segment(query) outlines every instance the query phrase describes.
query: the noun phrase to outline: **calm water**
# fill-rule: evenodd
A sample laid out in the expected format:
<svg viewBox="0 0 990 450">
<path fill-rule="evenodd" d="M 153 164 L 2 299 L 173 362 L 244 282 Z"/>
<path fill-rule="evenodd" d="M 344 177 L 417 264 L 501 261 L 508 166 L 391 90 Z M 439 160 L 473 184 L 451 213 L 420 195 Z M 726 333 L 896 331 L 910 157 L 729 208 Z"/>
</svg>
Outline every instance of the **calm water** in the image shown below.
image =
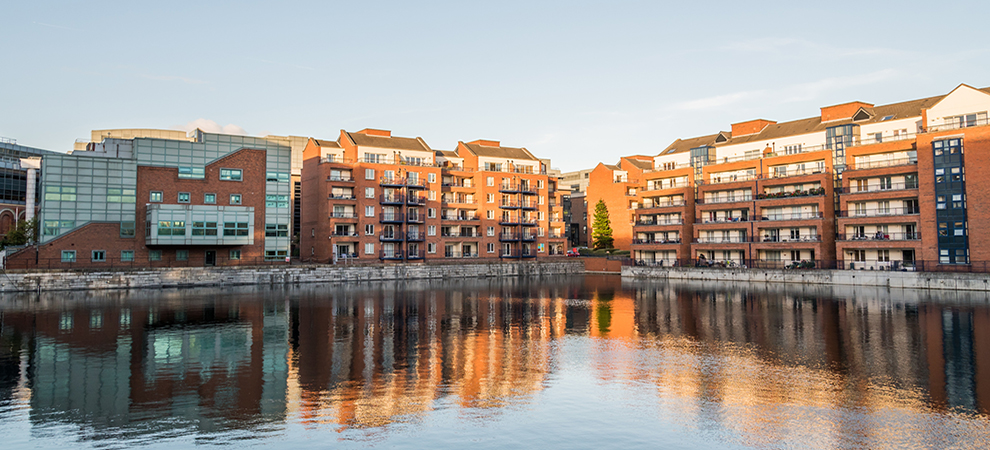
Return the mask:
<svg viewBox="0 0 990 450">
<path fill-rule="evenodd" d="M 185 447 L 191 444 L 282 447 L 527 448 L 902 448 L 990 448 L 990 303 L 985 295 L 798 286 L 670 284 L 588 276 L 557 279 L 394 283 L 352 285 L 28 295 L 0 297 L 0 432 L 3 448 L 130 447 Z"/>
</svg>

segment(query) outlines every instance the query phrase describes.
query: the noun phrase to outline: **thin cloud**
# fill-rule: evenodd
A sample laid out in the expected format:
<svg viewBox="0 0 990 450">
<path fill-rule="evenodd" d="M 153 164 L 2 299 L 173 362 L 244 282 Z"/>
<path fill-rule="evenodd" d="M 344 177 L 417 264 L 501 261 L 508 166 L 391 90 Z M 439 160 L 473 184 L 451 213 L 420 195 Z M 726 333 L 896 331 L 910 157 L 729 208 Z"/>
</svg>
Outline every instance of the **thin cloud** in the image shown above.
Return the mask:
<svg viewBox="0 0 990 450">
<path fill-rule="evenodd" d="M 744 91 L 680 102 L 673 105 L 673 109 L 678 110 L 704 110 L 720 108 L 745 100 L 759 97 L 765 95 L 766 91 L 760 90 L 754 91 Z"/>
<path fill-rule="evenodd" d="M 221 125 L 214 121 L 208 119 L 200 118 L 181 125 L 175 125 L 170 128 L 188 132 L 196 129 L 200 129 L 206 132 L 248 136 L 249 134 L 246 130 L 239 126 L 231 124 L 221 126 Z"/>
</svg>

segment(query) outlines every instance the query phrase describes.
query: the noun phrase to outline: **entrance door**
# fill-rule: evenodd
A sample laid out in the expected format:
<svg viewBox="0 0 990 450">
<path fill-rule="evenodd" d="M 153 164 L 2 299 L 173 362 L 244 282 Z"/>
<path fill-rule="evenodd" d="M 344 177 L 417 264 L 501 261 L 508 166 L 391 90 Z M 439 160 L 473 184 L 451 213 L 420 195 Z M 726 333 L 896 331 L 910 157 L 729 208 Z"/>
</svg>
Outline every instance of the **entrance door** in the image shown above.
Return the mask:
<svg viewBox="0 0 990 450">
<path fill-rule="evenodd" d="M 215 266 L 216 262 L 216 251 L 212 250 L 207 250 L 205 253 L 205 266 Z"/>
</svg>

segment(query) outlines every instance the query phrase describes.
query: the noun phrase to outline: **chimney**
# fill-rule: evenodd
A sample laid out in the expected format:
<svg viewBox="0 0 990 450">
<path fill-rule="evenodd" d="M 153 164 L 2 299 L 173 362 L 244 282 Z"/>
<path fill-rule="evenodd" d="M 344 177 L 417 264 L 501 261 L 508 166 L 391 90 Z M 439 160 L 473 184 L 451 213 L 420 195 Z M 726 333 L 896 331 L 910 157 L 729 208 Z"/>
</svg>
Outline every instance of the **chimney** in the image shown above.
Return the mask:
<svg viewBox="0 0 990 450">
<path fill-rule="evenodd" d="M 738 123 L 730 125 L 732 128 L 731 133 L 733 138 L 743 136 L 755 134 L 759 133 L 766 127 L 772 124 L 776 124 L 778 122 L 764 119 L 756 119 Z"/>
<path fill-rule="evenodd" d="M 368 128 L 359 131 L 356 133 L 372 136 L 391 137 L 391 133 L 390 130 L 384 130 Z"/>
</svg>

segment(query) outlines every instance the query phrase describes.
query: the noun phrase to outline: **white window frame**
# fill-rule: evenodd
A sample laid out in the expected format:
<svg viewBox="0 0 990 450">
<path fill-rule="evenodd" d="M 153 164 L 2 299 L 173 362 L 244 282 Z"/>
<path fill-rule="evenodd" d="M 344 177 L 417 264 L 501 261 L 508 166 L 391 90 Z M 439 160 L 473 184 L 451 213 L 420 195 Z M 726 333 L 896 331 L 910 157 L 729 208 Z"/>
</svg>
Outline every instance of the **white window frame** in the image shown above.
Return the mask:
<svg viewBox="0 0 990 450">
<path fill-rule="evenodd" d="M 365 171 L 365 179 L 368 180 L 374 180 L 375 178 L 375 170 L 368 167 Z"/>
<path fill-rule="evenodd" d="M 491 187 L 495 185 L 495 182 L 494 177 L 490 177 L 487 177 L 487 186 Z"/>
<path fill-rule="evenodd" d="M 427 218 L 436 218 L 436 209 L 434 208 L 428 208 L 427 213 Z"/>
<path fill-rule="evenodd" d="M 434 225 L 429 225 L 427 235 L 430 236 L 436 236 L 436 226 Z"/>
<path fill-rule="evenodd" d="M 375 198 L 375 188 L 373 187 L 366 187 L 365 190 L 365 198 L 369 198 L 371 199 Z"/>
<path fill-rule="evenodd" d="M 365 217 L 374 217 L 375 215 L 375 207 L 371 205 L 366 205 L 365 210 Z"/>
<path fill-rule="evenodd" d="M 374 243 L 368 242 L 369 243 L 365 243 L 364 253 L 367 255 L 371 255 L 375 254 L 374 245 Z"/>
</svg>

